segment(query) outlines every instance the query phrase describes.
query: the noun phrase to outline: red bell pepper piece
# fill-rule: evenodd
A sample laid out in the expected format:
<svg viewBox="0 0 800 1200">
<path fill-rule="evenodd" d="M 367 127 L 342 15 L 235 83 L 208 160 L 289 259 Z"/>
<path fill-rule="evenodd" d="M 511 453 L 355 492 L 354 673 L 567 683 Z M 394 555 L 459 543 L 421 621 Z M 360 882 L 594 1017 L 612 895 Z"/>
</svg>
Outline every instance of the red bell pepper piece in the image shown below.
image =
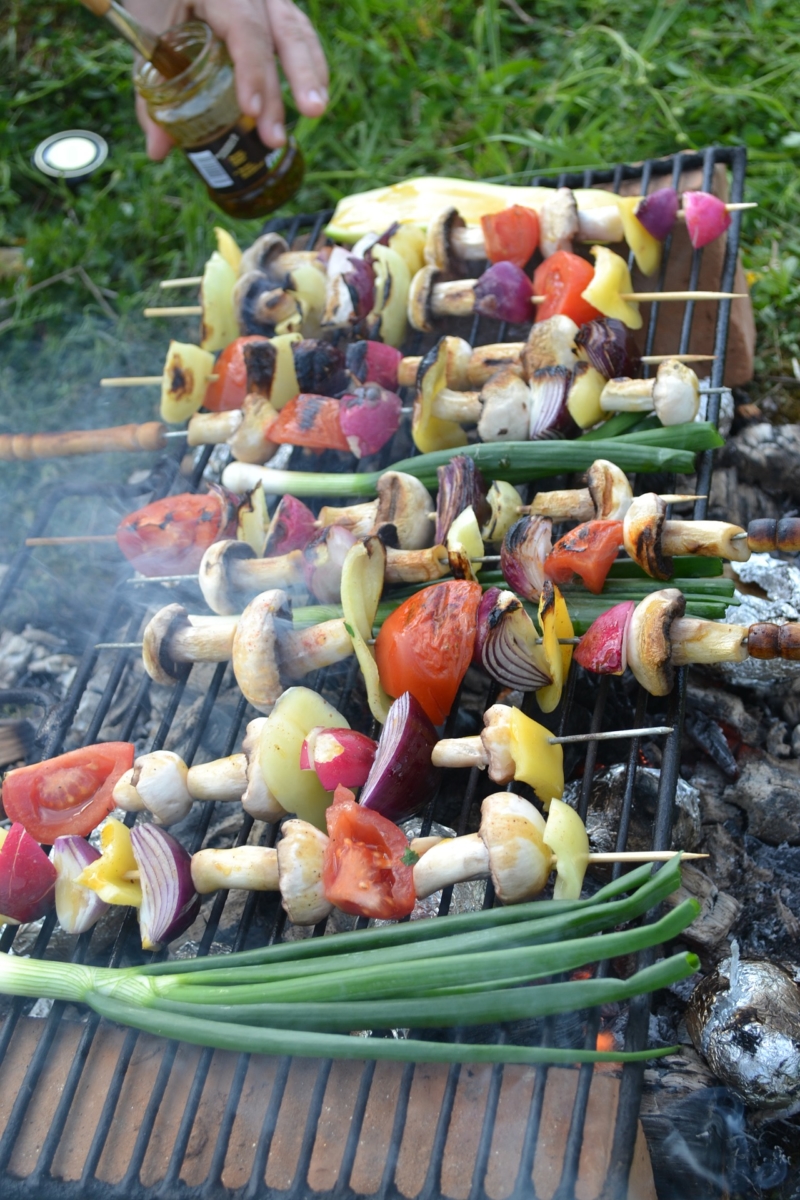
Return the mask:
<svg viewBox="0 0 800 1200">
<path fill-rule="evenodd" d="M 350 447 L 339 422 L 340 406 L 339 400 L 312 394 L 300 394 L 285 405 L 267 431 L 268 439 L 277 444 L 286 443 L 318 450 L 332 449 L 350 452 Z"/>
<path fill-rule="evenodd" d="M 508 261 L 521 268 L 525 267 L 539 243 L 539 222 L 537 213 L 533 210 L 519 205 L 513 205 L 499 212 L 482 216 L 481 223 L 485 241 L 487 259 L 492 263 Z"/>
<path fill-rule="evenodd" d="M 592 280 L 594 273 L 594 267 L 580 256 L 561 250 L 544 260 L 536 270 L 533 277 L 533 290 L 535 295 L 543 295 L 546 299 L 537 307 L 535 323 L 544 321 L 555 315 L 567 315 L 579 326 L 601 317 L 601 313 L 581 297 L 582 293 Z"/>
<path fill-rule="evenodd" d="M 87 836 L 115 806 L 112 795 L 113 789 L 122 774 L 133 766 L 135 745 L 125 742 L 108 742 L 80 748 L 43 762 L 13 770 L 6 775 L 2 788 L 2 802 L 8 816 L 22 825 L 37 841 L 51 844 L 57 837 L 69 834 Z"/>
<path fill-rule="evenodd" d="M 19 823 L 15 822 L 0 846 L 0 915 L 19 922 L 35 921 L 44 915 L 53 907 L 57 874 L 55 868 L 42 848 Z"/>
<path fill-rule="evenodd" d="M 121 551 L 140 573 L 147 576 L 166 574 L 196 573 L 207 547 L 217 540 L 234 535 L 239 498 L 215 485 L 207 494 L 181 494 L 156 501 L 124 517 L 116 530 L 116 538 Z"/>
<path fill-rule="evenodd" d="M 375 811 L 360 807 L 355 801 L 353 793 L 340 785 L 335 791 L 333 804 L 325 811 L 329 838 L 323 857 L 323 889 L 328 900 L 342 911 L 359 916 L 382 919 L 400 918 L 411 913 L 416 899 L 412 867 L 402 861 L 408 847 L 405 835 L 395 824 Z"/>
<path fill-rule="evenodd" d="M 270 339 L 257 335 L 251 335 L 236 339 L 223 349 L 215 364 L 214 373 L 218 378 L 208 384 L 204 400 L 204 407 L 210 411 L 227 411 L 241 408 L 247 393 L 247 371 L 243 353 L 245 345 L 257 342 L 265 342 Z"/>
<path fill-rule="evenodd" d="M 482 595 L 480 583 L 453 580 L 425 588 L 402 603 L 385 621 L 376 639 L 375 652 L 381 683 L 390 696 L 396 698 L 409 691 L 435 725 L 440 724 L 449 713 L 461 683 L 472 659 L 477 626 L 477 613 Z"/>
<path fill-rule="evenodd" d="M 601 591 L 611 565 L 616 558 L 622 541 L 623 522 L 610 520 L 584 522 L 568 533 L 557 542 L 544 562 L 544 574 L 556 584 L 565 584 L 570 582 L 574 574 L 579 575 L 588 590 L 594 593 Z"/>
</svg>

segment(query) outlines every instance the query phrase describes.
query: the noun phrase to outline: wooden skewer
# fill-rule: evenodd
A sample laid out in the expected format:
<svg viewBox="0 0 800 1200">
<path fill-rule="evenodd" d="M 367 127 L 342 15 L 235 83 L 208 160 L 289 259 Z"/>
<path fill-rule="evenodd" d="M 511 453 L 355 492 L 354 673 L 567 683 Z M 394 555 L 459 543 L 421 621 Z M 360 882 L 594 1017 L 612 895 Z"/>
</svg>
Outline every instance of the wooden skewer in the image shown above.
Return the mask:
<svg viewBox="0 0 800 1200">
<path fill-rule="evenodd" d="M 551 737 L 547 739 L 549 744 L 556 745 L 594 741 L 603 741 L 629 737 L 652 736 L 666 735 L 673 732 L 674 726 L 659 726 L 655 727 L 634 728 L 629 730 L 619 731 L 610 731 L 570 735 L 559 737 Z"/>
<path fill-rule="evenodd" d="M 164 381 L 164 375 L 152 376 L 114 377 L 105 377 L 100 380 L 100 386 L 105 387 L 118 387 L 152 385 L 162 385 Z M 208 382 L 214 382 L 218 380 L 219 376 L 213 373 L 208 376 Z"/>
<path fill-rule="evenodd" d="M 65 544 L 88 543 L 103 543 L 116 542 L 116 535 L 112 534 L 106 535 L 88 535 L 53 537 L 38 537 L 28 538 L 24 541 L 26 546 L 58 545 Z"/>
<path fill-rule="evenodd" d="M 202 276 L 194 276 L 190 277 L 182 277 L 160 281 L 160 289 L 179 288 L 198 286 L 202 283 Z"/>
<path fill-rule="evenodd" d="M 629 863 L 665 862 L 674 858 L 676 854 L 680 854 L 681 858 L 687 860 L 708 858 L 707 854 L 694 852 L 674 851 L 644 851 L 604 852 L 590 853 L 587 860 L 590 864 L 623 862 L 621 863 Z"/>
<path fill-rule="evenodd" d="M 659 364 L 666 361 L 677 361 L 685 363 L 712 361 L 716 360 L 717 355 L 699 354 L 661 354 L 659 355 L 647 355 L 641 356 L 640 361 L 645 364 Z"/>
<path fill-rule="evenodd" d="M 201 316 L 203 311 L 202 305 L 193 305 L 189 306 L 173 306 L 145 308 L 142 315 L 146 318 L 161 317 L 196 316 Z"/>
</svg>

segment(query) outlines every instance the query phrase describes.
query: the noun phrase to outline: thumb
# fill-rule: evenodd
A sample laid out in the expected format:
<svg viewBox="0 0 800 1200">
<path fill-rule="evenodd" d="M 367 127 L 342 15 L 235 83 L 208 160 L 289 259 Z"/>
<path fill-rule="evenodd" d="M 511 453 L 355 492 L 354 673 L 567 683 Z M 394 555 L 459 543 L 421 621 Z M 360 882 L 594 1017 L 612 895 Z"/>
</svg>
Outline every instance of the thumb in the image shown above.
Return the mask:
<svg viewBox="0 0 800 1200">
<path fill-rule="evenodd" d="M 136 100 L 136 112 L 137 118 L 146 138 L 146 150 L 149 158 L 154 161 L 161 161 L 166 157 L 174 144 L 174 142 L 165 131 L 152 120 L 147 111 L 146 105 L 143 99 L 137 95 Z"/>
</svg>

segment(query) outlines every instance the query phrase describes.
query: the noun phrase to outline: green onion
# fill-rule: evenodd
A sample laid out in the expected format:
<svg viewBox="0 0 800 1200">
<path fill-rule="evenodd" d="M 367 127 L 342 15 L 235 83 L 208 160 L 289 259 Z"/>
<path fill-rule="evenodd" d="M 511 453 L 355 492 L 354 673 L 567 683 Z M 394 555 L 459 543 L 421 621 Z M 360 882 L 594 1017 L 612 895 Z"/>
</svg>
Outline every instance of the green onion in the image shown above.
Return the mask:
<svg viewBox="0 0 800 1200">
<path fill-rule="evenodd" d="M 710 578 L 722 576 L 723 570 L 723 561 L 715 557 L 705 557 L 698 555 L 685 555 L 672 558 L 673 570 L 672 582 L 687 577 L 706 577 Z M 608 578 L 624 578 L 647 579 L 651 578 L 637 563 L 629 558 L 616 560 L 611 566 Z"/>
</svg>

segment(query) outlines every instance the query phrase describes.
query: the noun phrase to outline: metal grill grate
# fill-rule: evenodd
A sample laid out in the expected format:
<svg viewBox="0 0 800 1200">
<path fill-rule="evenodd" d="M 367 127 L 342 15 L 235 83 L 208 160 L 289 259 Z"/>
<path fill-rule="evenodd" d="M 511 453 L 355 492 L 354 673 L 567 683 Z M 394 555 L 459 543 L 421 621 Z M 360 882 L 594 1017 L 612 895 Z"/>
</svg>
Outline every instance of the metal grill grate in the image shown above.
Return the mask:
<svg viewBox="0 0 800 1200">
<path fill-rule="evenodd" d="M 0 1186 L 6 1200 L 34 1196 L 42 1200 L 219 1197 L 276 1200 L 318 1193 L 332 1197 L 457 1196 L 530 1198 L 538 1194 L 531 1180 L 547 1127 L 547 1068 L 438 1069 L 249 1059 L 157 1042 L 133 1031 L 117 1033 L 91 1013 L 87 1018 L 57 1001 L 43 1021 L 26 1017 L 31 1002 L 14 1000 L 0 1031 L 0 1107 L 7 1115 L 0 1139 Z M 86 707 L 101 659 L 94 643 L 137 638 L 145 609 L 183 597 L 156 584 L 131 589 L 121 577 L 91 631 L 68 696 L 45 716 L 37 740 L 41 759 L 77 743 L 71 732 L 80 706 Z M 632 166 L 532 181 L 553 186 L 589 187 L 638 180 L 645 191 L 651 177 L 702 169 L 702 186 L 710 191 L 715 166 L 728 168 L 732 201 L 744 198 L 745 150 L 720 148 Z M 117 737 L 127 741 L 150 702 L 150 681 L 133 673 L 134 651 L 117 650 L 79 741 L 92 744 L 114 705 L 127 704 Z M 608 1200 L 625 1194 L 635 1146 L 644 1065 L 629 1065 L 622 1073 L 610 1163 L 602 1196 Z M 665 745 L 651 842 L 655 849 L 669 848 L 679 759 L 686 679 L 680 670 L 666 718 L 675 728 Z M 542 1193 L 569 1200 L 575 1191 L 594 1071 L 588 1065 L 578 1070 L 560 1176 Z M 113 511 L 131 508 L 137 489 L 83 484 L 53 488 L 44 496 L 29 534 L 43 534 L 56 508 L 75 496 L 90 495 Z M 283 935 L 283 915 L 275 900 L 251 893 L 238 914 L 233 949 Z M 204 686 L 184 755 L 188 763 L 206 747 L 220 692 L 230 695 L 229 666 L 220 663 Z M 458 782 L 450 781 L 426 815 L 426 821 L 457 810 L 458 833 L 464 832 L 483 779 L 473 770 L 458 806 Z M 24 548 L 11 563 L 0 585 L 0 611 L 36 584 L 36 557 Z M 188 668 L 172 692 L 148 750 L 165 747 L 187 710 L 186 695 L 194 668 Z M 111 949 L 99 961 L 116 965 L 141 959 L 135 918 L 128 914 Z M 307 680 L 344 708 L 357 680 L 353 666 Z M 616 847 L 625 849 L 631 815 L 639 744 L 630 743 Z M 248 713 L 243 697 L 225 711 L 217 754 L 233 754 Z M 230 897 L 220 892 L 211 902 L 196 954 L 212 953 Z M 711 384 L 722 384 L 731 302 L 723 300 L 718 307 Z M 646 1045 L 650 998 L 630 1003 L 626 1049 Z M 735 213 L 717 286 L 733 291 L 741 218 Z M 328 214 L 272 222 L 291 241 L 302 231 L 315 243 Z M 205 805 L 183 840 L 193 852 L 201 846 L 220 806 Z M 590 729 L 598 731 L 617 681 L 604 677 L 596 691 Z M 580 809 L 585 817 L 599 745 L 587 746 Z M 176 458 L 161 464 L 156 495 L 178 490 Z M 475 320 L 470 334 L 473 344 L 504 339 L 495 323 Z M 72 961 L 96 960 L 91 931 L 71 943 Z M 575 702 L 574 670 L 554 721 L 563 731 Z M 43 957 L 51 944 L 55 918 L 45 919 L 31 953 Z M 694 302 L 685 307 L 678 352 L 689 350 Z M 658 328 L 659 305 L 651 308 L 644 352 L 652 352 Z M 711 454 L 699 462 L 698 493 L 709 493 Z M 635 700 L 635 725 L 644 725 L 648 697 L 640 688 Z M 585 1045 L 594 1046 L 600 1014 L 593 1011 L 585 1029 Z M 242 845 L 254 825 L 246 814 L 230 841 Z M 703 251 L 693 252 L 689 288 L 697 289 Z M 0 951 L 10 950 L 17 930 L 7 927 L 0 938 Z M 559 1037 L 553 1019 L 543 1022 L 545 1042 Z M 199 486 L 208 452 L 195 468 L 190 486 Z M 658 284 L 663 289 L 671 249 L 668 241 Z M 332 1096 L 345 1107 L 338 1122 L 330 1111 Z M 713 397 L 708 418 L 717 419 L 720 400 Z M 694 517 L 704 517 L 707 501 L 699 500 Z M 455 709 L 447 725 L 453 730 L 459 718 Z M 652 960 L 655 952 L 644 952 L 640 966 Z M 433 1104 L 419 1106 L 426 1089 Z M 505 1151 L 504 1176 L 496 1164 Z M 271 1165 L 290 1160 L 291 1170 Z M 262 835 L 274 842 L 275 828 Z"/>
</svg>

